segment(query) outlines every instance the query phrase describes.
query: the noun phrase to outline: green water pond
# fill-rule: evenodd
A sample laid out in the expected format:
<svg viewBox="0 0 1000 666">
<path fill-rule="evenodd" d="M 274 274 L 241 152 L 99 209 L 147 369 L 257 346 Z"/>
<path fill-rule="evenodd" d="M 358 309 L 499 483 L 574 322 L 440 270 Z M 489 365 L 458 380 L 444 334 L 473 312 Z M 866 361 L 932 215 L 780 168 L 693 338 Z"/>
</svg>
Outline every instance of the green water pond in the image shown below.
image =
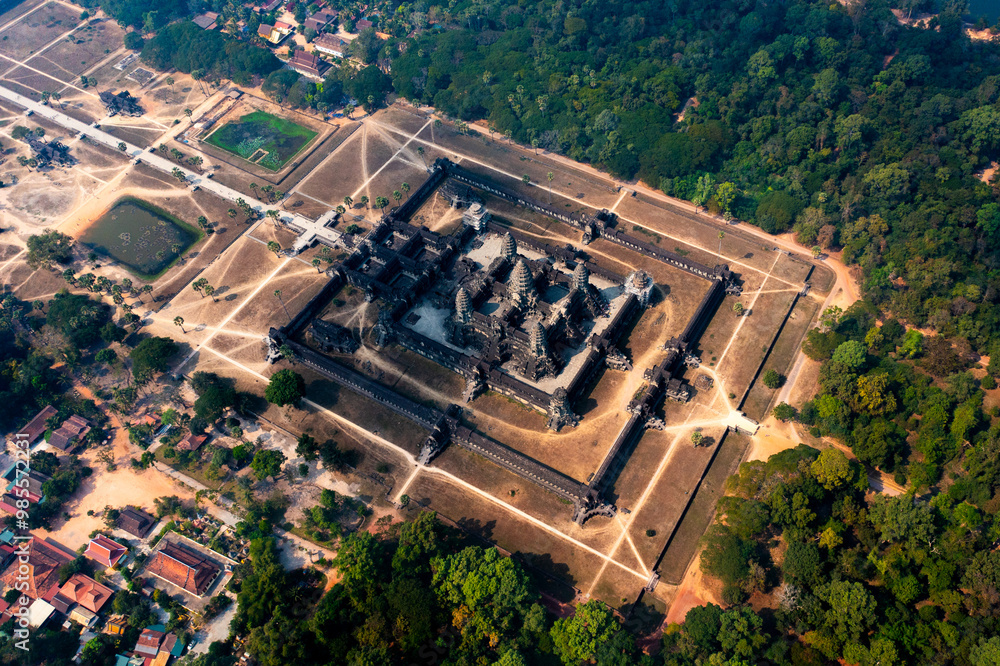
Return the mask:
<svg viewBox="0 0 1000 666">
<path fill-rule="evenodd" d="M 149 278 L 157 276 L 164 271 L 202 236 L 199 231 L 149 203 L 134 198 L 125 198 L 118 201 L 107 211 L 84 233 L 81 242 L 98 253 L 113 258 L 140 277 Z"/>
</svg>

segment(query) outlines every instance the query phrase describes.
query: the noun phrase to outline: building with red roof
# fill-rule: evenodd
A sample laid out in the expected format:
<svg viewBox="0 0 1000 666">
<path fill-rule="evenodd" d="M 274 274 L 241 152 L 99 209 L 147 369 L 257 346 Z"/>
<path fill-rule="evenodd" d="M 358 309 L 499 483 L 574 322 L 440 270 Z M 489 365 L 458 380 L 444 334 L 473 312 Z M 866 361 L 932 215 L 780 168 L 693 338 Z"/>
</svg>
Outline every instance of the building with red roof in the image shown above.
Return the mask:
<svg viewBox="0 0 1000 666">
<path fill-rule="evenodd" d="M 28 446 L 36 440 L 45 432 L 47 428 L 46 424 L 47 420 L 58 413 L 56 409 L 50 405 L 43 408 L 37 415 L 16 434 L 22 435 L 26 435 L 27 439 L 21 437 L 20 441 L 26 441 Z"/>
<path fill-rule="evenodd" d="M 145 571 L 182 589 L 197 596 L 202 596 L 222 571 L 219 565 L 191 548 L 175 543 L 168 543 L 154 554 L 146 566 Z"/>
<path fill-rule="evenodd" d="M 115 566 L 127 552 L 127 549 L 122 545 L 103 535 L 99 535 L 91 540 L 83 555 L 101 564 L 106 568 L 110 568 Z"/>
<path fill-rule="evenodd" d="M 98 613 L 103 606 L 109 601 L 113 593 L 112 589 L 99 583 L 91 577 L 81 574 L 73 574 L 59 590 L 58 595 L 71 602 L 78 604 L 92 613 Z"/>
<path fill-rule="evenodd" d="M 35 537 L 30 542 L 27 560 L 24 564 L 28 567 L 26 581 L 20 578 L 19 567 L 21 563 L 16 560 L 10 564 L 0 577 L 0 581 L 8 588 L 15 588 L 21 583 L 27 583 L 27 588 L 20 591 L 31 599 L 40 599 L 54 589 L 58 591 L 59 568 L 75 559 L 75 553 L 55 543 Z"/>
</svg>

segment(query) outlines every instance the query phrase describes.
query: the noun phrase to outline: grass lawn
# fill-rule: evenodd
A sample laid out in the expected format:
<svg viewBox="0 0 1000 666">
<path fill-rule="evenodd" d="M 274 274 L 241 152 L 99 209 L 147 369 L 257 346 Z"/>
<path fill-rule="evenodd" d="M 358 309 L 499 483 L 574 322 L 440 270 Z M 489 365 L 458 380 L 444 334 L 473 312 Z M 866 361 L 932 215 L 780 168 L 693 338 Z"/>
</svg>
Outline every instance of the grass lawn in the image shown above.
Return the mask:
<svg viewBox="0 0 1000 666">
<path fill-rule="evenodd" d="M 256 111 L 241 117 L 238 121 L 228 123 L 207 137 L 207 142 L 272 171 L 278 171 L 296 154 L 317 135 L 317 133 L 286 119 L 261 111 Z"/>
</svg>

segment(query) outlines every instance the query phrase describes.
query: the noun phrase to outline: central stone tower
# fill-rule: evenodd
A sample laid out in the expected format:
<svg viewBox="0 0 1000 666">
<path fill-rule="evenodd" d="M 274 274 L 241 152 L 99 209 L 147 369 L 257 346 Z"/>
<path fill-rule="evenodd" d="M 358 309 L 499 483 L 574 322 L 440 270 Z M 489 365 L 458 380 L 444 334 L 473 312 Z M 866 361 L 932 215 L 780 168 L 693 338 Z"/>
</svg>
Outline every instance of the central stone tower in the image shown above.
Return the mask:
<svg viewBox="0 0 1000 666">
<path fill-rule="evenodd" d="M 512 303 L 523 313 L 529 311 L 532 307 L 535 296 L 534 279 L 530 269 L 524 259 L 519 258 L 511 272 L 508 282 L 508 286 Z"/>
</svg>

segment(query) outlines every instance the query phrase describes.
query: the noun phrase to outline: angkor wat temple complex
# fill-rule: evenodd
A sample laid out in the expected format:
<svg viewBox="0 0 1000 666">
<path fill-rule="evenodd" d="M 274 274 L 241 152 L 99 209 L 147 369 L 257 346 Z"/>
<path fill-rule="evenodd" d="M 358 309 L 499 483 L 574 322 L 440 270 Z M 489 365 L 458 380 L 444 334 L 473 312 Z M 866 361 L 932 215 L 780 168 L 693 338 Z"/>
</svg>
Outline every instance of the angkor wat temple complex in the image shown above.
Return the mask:
<svg viewBox="0 0 1000 666">
<path fill-rule="evenodd" d="M 417 460 L 428 465 L 450 442 L 462 446 L 574 503 L 574 519 L 581 523 L 594 514 L 613 515 L 617 509 L 604 499 L 605 492 L 662 399 L 687 400 L 691 390 L 681 377 L 686 365 L 698 364 L 691 350 L 725 293 L 739 293 L 740 288 L 726 265 L 708 267 L 642 241 L 615 228 L 616 216 L 604 210 L 594 215 L 564 212 L 439 158 L 430 171 L 430 177 L 408 200 L 382 218 L 346 258 L 328 271 L 331 280 L 286 327 L 272 330 L 268 339 L 271 361 L 280 357 L 278 349 L 287 343 L 303 362 L 340 384 L 376 401 L 431 430 Z M 466 403 L 488 388 L 544 412 L 553 431 L 579 423 L 571 407 L 602 365 L 629 371 L 632 365 L 618 347 L 618 337 L 648 304 L 654 287 L 652 278 L 641 270 L 623 277 L 587 260 L 583 252 L 570 246 L 557 247 L 495 223 L 475 192 L 482 191 L 582 229 L 585 244 L 598 236 L 710 281 L 708 291 L 681 335 L 669 341 L 663 362 L 645 371 L 646 386 L 628 407 L 632 415 L 601 466 L 585 485 L 463 425 L 458 417 L 462 409 L 455 404 L 442 411 L 420 405 L 302 343 L 307 327 L 314 345 L 324 351 L 350 351 L 337 330 L 317 318 L 345 283 L 363 290 L 366 300 L 380 303 L 380 317 L 370 336 L 376 348 L 394 342 L 464 376 Z M 461 230 L 446 237 L 409 223 L 409 218 L 436 191 L 454 206 L 467 206 Z"/>
</svg>

